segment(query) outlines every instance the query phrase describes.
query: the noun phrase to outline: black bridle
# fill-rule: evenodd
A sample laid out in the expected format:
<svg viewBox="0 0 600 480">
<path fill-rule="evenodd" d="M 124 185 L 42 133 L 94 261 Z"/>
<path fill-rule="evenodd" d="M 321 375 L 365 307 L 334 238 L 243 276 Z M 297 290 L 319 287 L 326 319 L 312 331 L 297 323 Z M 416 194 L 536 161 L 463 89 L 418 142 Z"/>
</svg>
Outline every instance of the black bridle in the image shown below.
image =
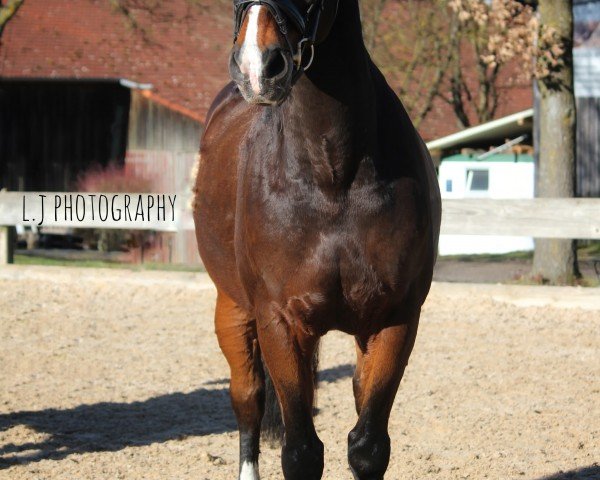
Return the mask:
<svg viewBox="0 0 600 480">
<path fill-rule="evenodd" d="M 301 11 L 293 0 L 234 0 L 234 42 L 236 41 L 245 18 L 250 8 L 255 5 L 265 5 L 274 17 L 281 33 L 285 39 L 290 53 L 294 62 L 294 78 L 299 77 L 301 73 L 310 67 L 314 58 L 314 47 L 316 40 L 322 12 L 323 12 L 326 0 L 315 0 L 308 8 L 306 12 Z M 295 48 L 290 39 L 290 24 L 300 33 L 301 38 Z M 310 48 L 311 56 L 308 62 L 304 65 L 303 56 L 305 48 Z"/>
</svg>

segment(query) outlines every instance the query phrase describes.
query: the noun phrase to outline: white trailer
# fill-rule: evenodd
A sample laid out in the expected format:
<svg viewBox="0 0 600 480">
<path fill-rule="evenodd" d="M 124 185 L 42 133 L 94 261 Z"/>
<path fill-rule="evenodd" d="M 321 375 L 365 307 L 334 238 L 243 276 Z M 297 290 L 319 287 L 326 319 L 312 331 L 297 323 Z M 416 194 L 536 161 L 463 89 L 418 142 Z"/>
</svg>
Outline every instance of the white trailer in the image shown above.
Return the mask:
<svg viewBox="0 0 600 480">
<path fill-rule="evenodd" d="M 442 199 L 529 199 L 534 197 L 534 160 L 530 155 L 511 153 L 489 155 L 482 159 L 475 155 L 456 154 L 442 159 L 439 169 L 439 181 Z M 534 250 L 533 238 L 525 237 L 458 235 L 441 235 L 439 247 L 439 255 L 482 254 L 500 254 L 517 251 Z"/>
</svg>

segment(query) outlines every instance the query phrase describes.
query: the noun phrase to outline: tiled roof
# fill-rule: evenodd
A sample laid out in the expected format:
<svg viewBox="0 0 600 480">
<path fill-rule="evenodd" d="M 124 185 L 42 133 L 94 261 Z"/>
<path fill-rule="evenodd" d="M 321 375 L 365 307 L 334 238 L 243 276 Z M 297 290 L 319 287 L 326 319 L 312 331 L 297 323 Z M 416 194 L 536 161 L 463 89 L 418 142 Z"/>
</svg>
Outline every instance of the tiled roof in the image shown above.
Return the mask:
<svg viewBox="0 0 600 480">
<path fill-rule="evenodd" d="M 230 17 L 190 6 L 186 0 L 170 0 L 169 16 L 134 11 L 143 26 L 151 25 L 145 32 L 135 29 L 124 15 L 116 11 L 109 0 L 26 0 L 16 17 L 10 21 L 3 35 L 0 51 L 0 75 L 7 77 L 127 78 L 142 83 L 154 84 L 153 94 L 203 117 L 216 93 L 227 81 L 227 55 L 231 42 Z"/>
<path fill-rule="evenodd" d="M 208 0 L 202 3 L 216 7 L 201 8 L 188 0 L 170 0 L 168 8 L 151 13 L 144 11 L 132 10 L 143 30 L 134 28 L 126 16 L 116 10 L 108 0 L 26 0 L 14 19 L 8 25 L 3 35 L 0 51 L 0 76 L 10 77 L 125 78 L 154 85 L 152 95 L 193 115 L 204 118 L 214 96 L 228 80 L 227 57 L 231 43 L 231 15 L 226 3 Z M 438 99 L 429 115 L 419 129 L 426 140 L 444 136 L 459 129 L 449 105 Z M 531 87 L 525 85 L 520 88 L 502 89 L 497 118 L 532 106 Z"/>
</svg>

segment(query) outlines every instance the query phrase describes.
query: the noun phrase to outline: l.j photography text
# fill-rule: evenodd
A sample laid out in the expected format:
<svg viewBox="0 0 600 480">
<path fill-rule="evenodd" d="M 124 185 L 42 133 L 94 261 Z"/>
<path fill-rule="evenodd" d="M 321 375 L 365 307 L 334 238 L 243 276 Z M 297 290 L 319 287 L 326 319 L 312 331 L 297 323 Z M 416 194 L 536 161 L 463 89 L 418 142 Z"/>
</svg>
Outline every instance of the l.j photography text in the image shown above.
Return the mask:
<svg viewBox="0 0 600 480">
<path fill-rule="evenodd" d="M 29 209 L 37 212 L 37 225 L 41 227 L 49 214 L 55 222 L 62 220 L 70 222 L 98 221 L 103 222 L 166 222 L 175 222 L 175 207 L 177 195 L 155 194 L 142 194 L 138 195 L 122 194 L 39 194 L 38 206 L 29 206 L 28 202 L 32 201 L 31 197 L 23 196 L 23 222 L 32 222 L 36 220 L 30 216 Z"/>
</svg>

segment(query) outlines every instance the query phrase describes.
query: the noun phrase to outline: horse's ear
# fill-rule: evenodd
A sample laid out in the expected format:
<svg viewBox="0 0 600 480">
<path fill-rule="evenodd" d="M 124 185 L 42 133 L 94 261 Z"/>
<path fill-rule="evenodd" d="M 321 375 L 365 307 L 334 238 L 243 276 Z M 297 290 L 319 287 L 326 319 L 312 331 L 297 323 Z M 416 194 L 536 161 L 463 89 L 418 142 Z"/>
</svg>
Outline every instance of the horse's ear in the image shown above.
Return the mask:
<svg viewBox="0 0 600 480">
<path fill-rule="evenodd" d="M 324 9 L 322 14 L 320 23 L 315 41 L 316 44 L 320 44 L 326 39 L 330 32 L 335 21 L 337 14 L 339 0 L 324 0 Z"/>
</svg>

